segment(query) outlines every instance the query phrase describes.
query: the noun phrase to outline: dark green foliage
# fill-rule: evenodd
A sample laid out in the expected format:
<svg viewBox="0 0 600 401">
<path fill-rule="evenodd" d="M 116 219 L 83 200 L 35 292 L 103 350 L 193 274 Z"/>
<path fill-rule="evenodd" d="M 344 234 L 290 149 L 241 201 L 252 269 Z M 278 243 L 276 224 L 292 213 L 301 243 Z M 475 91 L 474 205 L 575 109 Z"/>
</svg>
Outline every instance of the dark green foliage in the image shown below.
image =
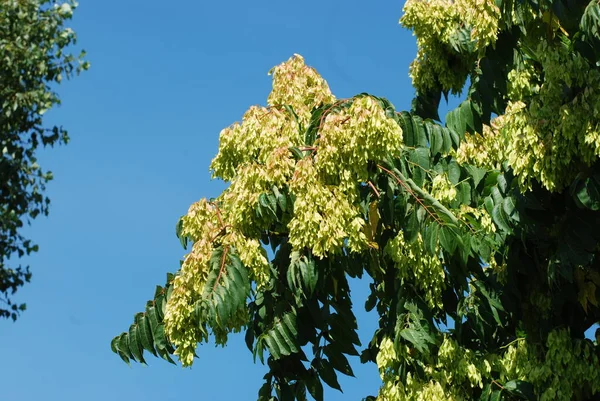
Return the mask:
<svg viewBox="0 0 600 401">
<path fill-rule="evenodd" d="M 60 6 L 51 1 L 39 0 L 26 0 L 20 1 L 0 0 L 0 107 L 0 303 L 0 317 L 10 317 L 15 321 L 20 311 L 25 310 L 25 304 L 15 304 L 11 298 L 20 287 L 32 277 L 28 266 L 21 265 L 17 259 L 38 251 L 38 246 L 22 235 L 22 227 L 40 215 L 47 215 L 50 201 L 44 194 L 45 186 L 52 178 L 52 173 L 41 168 L 36 162 L 36 151 L 39 146 L 52 146 L 69 142 L 67 132 L 61 127 L 46 127 L 43 122 L 44 112 L 59 104 L 60 100 L 52 87 L 88 66 L 87 62 L 82 61 L 83 53 L 77 58 L 66 52 L 76 39 L 75 33 L 64 25 L 71 17 L 75 4 L 71 0 Z"/>
</svg>

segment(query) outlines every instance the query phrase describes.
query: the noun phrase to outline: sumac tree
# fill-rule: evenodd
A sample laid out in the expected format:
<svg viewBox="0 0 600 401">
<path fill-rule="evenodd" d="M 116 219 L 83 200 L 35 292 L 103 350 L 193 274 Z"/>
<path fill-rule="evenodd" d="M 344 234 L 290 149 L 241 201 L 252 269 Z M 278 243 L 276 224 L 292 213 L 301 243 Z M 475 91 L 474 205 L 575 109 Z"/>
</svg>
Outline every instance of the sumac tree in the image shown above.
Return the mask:
<svg viewBox="0 0 600 401">
<path fill-rule="evenodd" d="M 358 277 L 371 282 L 366 308 L 380 314 L 379 327 L 360 353 L 362 362 L 376 362 L 384 384 L 370 400 L 591 400 L 600 395 L 600 346 L 583 334 L 600 321 L 600 41 L 600 7 L 597 1 L 407 0 L 400 23 L 415 32 L 419 51 L 410 71 L 416 91 L 412 111 L 397 111 L 387 99 L 368 94 L 337 100 L 324 80 L 297 55 L 272 70 L 273 88 L 265 107 L 251 107 L 239 122 L 221 131 L 219 152 L 210 165 L 214 175 L 231 184 L 217 199 L 197 201 L 176 226 L 182 245 L 192 244 L 190 252 L 127 331 L 114 339 L 111 348 L 125 360 L 144 362 L 145 351 L 169 360 L 175 354 L 185 367 L 193 363 L 197 344 L 212 337 L 223 345 L 229 333 L 245 331 L 248 348 L 270 367 L 258 400 L 323 399 L 323 383 L 339 389 L 337 374 L 353 375 L 346 356 L 359 354 L 357 330 L 347 277 Z M 441 122 L 437 111 L 441 96 L 466 91 L 466 99 Z"/>
</svg>

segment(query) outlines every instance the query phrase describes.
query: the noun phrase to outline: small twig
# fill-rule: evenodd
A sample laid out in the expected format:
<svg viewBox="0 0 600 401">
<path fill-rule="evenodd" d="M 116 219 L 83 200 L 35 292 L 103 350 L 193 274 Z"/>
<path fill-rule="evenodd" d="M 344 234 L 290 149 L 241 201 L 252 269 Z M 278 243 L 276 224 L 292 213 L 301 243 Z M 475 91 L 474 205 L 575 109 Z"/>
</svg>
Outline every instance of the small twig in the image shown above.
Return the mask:
<svg viewBox="0 0 600 401">
<path fill-rule="evenodd" d="M 234 226 L 227 224 L 229 225 L 225 225 L 222 227 L 220 229 L 210 240 L 211 244 L 212 243 L 220 236 L 224 234 L 227 228 L 231 228 Z"/>
<path fill-rule="evenodd" d="M 380 194 L 376 187 L 374 185 L 371 181 L 368 181 L 368 184 L 374 192 L 378 199 L 379 197 L 380 199 Z"/>
<path fill-rule="evenodd" d="M 504 390 L 505 388 L 500 384 L 493 379 L 492 378 L 492 383 L 496 385 L 501 389 Z"/>
<path fill-rule="evenodd" d="M 409 194 L 415 198 L 415 199 L 426 211 L 438 224 L 442 225 L 442 223 L 429 209 L 407 184 L 401 180 L 390 170 L 378 164 L 377 167 L 384 171 L 394 178 Z"/>
<path fill-rule="evenodd" d="M 351 99 L 340 99 L 332 104 L 331 106 L 324 111 L 320 118 L 319 126 L 318 130 L 320 130 L 322 127 L 324 119 L 332 108 L 341 104 L 342 103 L 347 101 Z"/>
<path fill-rule="evenodd" d="M 224 228 L 224 224 L 221 215 L 220 210 L 218 206 L 215 202 L 210 202 L 210 205 L 214 206 L 217 216 L 217 217 L 222 228 Z"/>
<path fill-rule="evenodd" d="M 222 257 L 221 259 L 220 270 L 214 285 L 213 288 L 213 292 L 215 291 L 218 285 L 223 273 L 225 265 L 225 258 L 226 260 L 228 249 L 229 251 L 229 246 L 226 246 L 223 251 Z"/>
<path fill-rule="evenodd" d="M 508 347 L 514 343 L 522 340 L 525 340 L 525 338 L 516 338 L 516 339 L 504 345 L 499 347 L 499 349 L 503 349 Z"/>
</svg>

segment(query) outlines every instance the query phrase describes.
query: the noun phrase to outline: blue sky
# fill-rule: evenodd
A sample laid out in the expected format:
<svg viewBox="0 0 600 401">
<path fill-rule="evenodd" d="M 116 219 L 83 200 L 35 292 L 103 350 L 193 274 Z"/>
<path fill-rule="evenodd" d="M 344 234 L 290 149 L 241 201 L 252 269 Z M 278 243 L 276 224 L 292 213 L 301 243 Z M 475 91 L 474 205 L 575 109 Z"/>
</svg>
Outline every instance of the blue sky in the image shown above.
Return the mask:
<svg viewBox="0 0 600 401">
<path fill-rule="evenodd" d="M 148 367 L 126 365 L 109 350 L 110 339 L 129 327 L 134 313 L 143 309 L 146 300 L 152 297 L 155 284 L 163 284 L 166 272 L 175 271 L 184 252 L 175 236 L 175 223 L 191 203 L 202 197 L 217 196 L 225 184 L 210 179 L 208 166 L 217 149 L 219 130 L 239 119 L 250 104 L 265 103 L 271 84 L 267 71 L 298 52 L 327 79 L 335 95 L 344 98 L 363 91 L 387 97 L 400 109 L 408 109 L 413 93 L 408 76 L 408 66 L 417 51 L 411 33 L 398 26 L 402 1 L 306 0 L 299 2 L 266 0 L 210 2 L 183 0 L 177 2 L 127 0 L 81 1 L 71 26 L 78 32 L 80 45 L 88 51 L 91 70 L 58 88 L 64 105 L 48 114 L 48 123 L 61 124 L 70 130 L 71 144 L 41 153 L 40 164 L 56 175 L 47 192 L 52 200 L 51 216 L 37 220 L 28 232 L 40 245 L 40 252 L 29 259 L 34 273 L 33 282 L 19 291 L 16 300 L 27 302 L 29 308 L 16 323 L 2 322 L 0 378 L 3 383 L 2 399 L 7 401 L 72 400 L 254 400 L 266 367 L 254 365 L 241 337 L 233 337 L 225 350 L 208 344 L 199 347 L 199 358 L 192 369 L 183 369 L 152 358 Z M 346 393 L 327 391 L 326 400 L 356 400 L 376 392 L 380 382 L 375 367 L 354 363 L 357 379 L 340 380 Z M 377 321 L 362 311 L 367 282 L 353 285 L 362 339 L 367 343 Z"/>
</svg>

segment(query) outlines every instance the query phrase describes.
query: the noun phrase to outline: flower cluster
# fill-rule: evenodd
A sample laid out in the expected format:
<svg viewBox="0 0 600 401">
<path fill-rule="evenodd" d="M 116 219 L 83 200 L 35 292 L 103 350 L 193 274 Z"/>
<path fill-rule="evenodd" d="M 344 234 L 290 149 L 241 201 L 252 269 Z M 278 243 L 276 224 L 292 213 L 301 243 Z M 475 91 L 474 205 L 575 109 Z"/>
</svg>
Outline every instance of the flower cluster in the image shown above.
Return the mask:
<svg viewBox="0 0 600 401">
<path fill-rule="evenodd" d="M 433 178 L 432 183 L 432 187 L 430 192 L 432 196 L 441 202 L 449 202 L 453 200 L 456 196 L 457 192 L 455 188 L 450 181 L 446 174 L 438 174 Z"/>
<path fill-rule="evenodd" d="M 348 241 L 348 247 L 353 251 L 363 250 L 367 244 L 367 238 L 364 232 L 365 220 L 361 217 L 357 202 L 357 191 L 344 190 L 340 187 L 335 185 L 326 185 L 320 178 L 313 158 L 307 157 L 298 162 L 294 177 L 290 183 L 290 189 L 295 196 L 294 215 L 288 226 L 290 242 L 297 250 L 306 247 L 311 249 L 313 254 L 320 257 L 340 252 L 346 240 Z"/>
<path fill-rule="evenodd" d="M 494 170 L 500 170 L 503 161 L 507 158 L 505 153 L 506 145 L 505 138 L 500 132 L 506 117 L 503 115 L 495 118 L 490 122 L 490 125 L 484 125 L 481 133 L 470 134 L 466 133 L 454 155 L 459 163 L 472 164 Z"/>
<path fill-rule="evenodd" d="M 532 178 L 539 182 L 548 189 L 560 191 L 570 182 L 579 169 L 580 164 L 591 165 L 600 155 L 600 98 L 597 94 L 600 89 L 600 72 L 591 66 L 583 56 L 566 48 L 562 44 L 543 41 L 537 47 L 538 62 L 544 73 L 541 83 L 523 79 L 513 86 L 512 97 L 506 111 L 506 119 L 502 132 L 506 139 L 508 160 L 523 187 L 530 188 Z M 525 63 L 524 71 L 532 68 Z"/>
<path fill-rule="evenodd" d="M 210 270 L 208 265 L 213 248 L 212 238 L 219 232 L 220 226 L 215 206 L 204 199 L 191 206 L 187 215 L 182 218 L 182 235 L 189 237 L 194 243 L 192 250 L 186 257 L 179 272 L 173 282 L 173 292 L 168 300 L 164 320 L 166 333 L 170 340 L 176 347 L 175 353 L 185 367 L 192 364 L 197 343 L 207 339 L 194 316 L 195 302 L 200 298 Z"/>
<path fill-rule="evenodd" d="M 370 96 L 362 96 L 354 99 L 349 107 L 327 114 L 320 129 L 320 135 L 315 144 L 317 148 L 316 168 L 329 181 L 334 182 L 345 190 L 352 190 L 358 182 L 365 182 L 368 178 L 368 161 L 381 161 L 387 156 L 397 156 L 401 152 L 402 140 L 402 130 L 395 120 L 387 116 L 379 101 Z"/>
<path fill-rule="evenodd" d="M 326 104 L 333 103 L 335 100 L 326 81 L 312 68 L 306 65 L 302 56 L 296 54 L 287 61 L 273 68 L 270 72 L 273 76 L 273 89 L 267 101 L 270 106 L 291 106 L 296 114 L 297 114 L 302 125 L 306 127 L 310 119 L 312 109 L 322 104 Z"/>
<path fill-rule="evenodd" d="M 261 234 L 271 229 L 277 217 L 260 215 L 257 211 L 260 197 L 278 188 L 291 195 L 288 201 L 293 212 L 288 221 L 289 242 L 296 250 L 311 249 L 313 256 L 322 257 L 339 253 L 344 249 L 357 253 L 367 247 L 366 223 L 358 204 L 358 188 L 368 177 L 367 168 L 370 162 L 379 162 L 389 155 L 398 155 L 402 144 L 402 131 L 394 119 L 387 116 L 379 100 L 366 95 L 345 101 L 345 106 L 334 108 L 335 100 L 326 83 L 312 68 L 305 66 L 303 58 L 297 55 L 273 69 L 273 89 L 268 99 L 269 107 L 252 106 L 244 115 L 242 121 L 223 130 L 220 135 L 219 151 L 211 164 L 213 175 L 231 183 L 213 202 L 202 200 L 193 205 L 181 221 L 180 234 L 194 243 L 173 283 L 173 291 L 167 302 L 165 328 L 168 338 L 176 347 L 176 354 L 185 366 L 192 364 L 197 343 L 207 340 L 209 328 L 219 344 L 226 341 L 228 332 L 240 330 L 247 322 L 247 310 L 238 310 L 231 321 L 211 327 L 213 321 L 202 321 L 203 301 L 215 288 L 205 288 L 211 268 L 211 255 L 218 248 L 235 251 L 258 291 L 269 286 L 272 279 L 266 252 L 260 242 Z M 313 144 L 305 144 L 305 131 L 313 111 L 325 104 L 331 105 L 323 117 L 316 140 Z M 297 160 L 291 150 L 305 146 L 313 152 Z"/>
<path fill-rule="evenodd" d="M 419 234 L 417 239 L 411 243 L 407 243 L 401 231 L 393 240 L 389 241 L 385 248 L 386 253 L 392 258 L 398 271 L 398 277 L 404 282 L 409 282 L 422 291 L 423 297 L 427 302 L 431 308 L 442 308 L 442 292 L 445 287 L 445 273 L 440 258 L 434 255 L 430 255 L 425 249 L 422 237 Z"/>
<path fill-rule="evenodd" d="M 273 107 L 269 108 L 253 106 L 244 115 L 241 123 L 236 123 L 220 132 L 219 150 L 210 167 L 214 176 L 226 180 L 230 180 L 239 175 L 239 169 L 249 163 L 272 164 L 275 150 L 279 151 L 278 155 L 281 156 L 281 148 L 286 150 L 292 146 L 299 146 L 302 140 L 299 126 L 294 117 L 289 111 Z"/>
<path fill-rule="evenodd" d="M 579 53 L 570 51 L 563 44 L 541 40 L 535 51 L 536 58 L 523 60 L 520 65 L 508 73 L 508 103 L 504 114 L 494 119 L 490 127 L 484 126 L 483 133 L 471 135 L 467 134 L 456 154 L 457 160 L 493 169 L 500 169 L 502 161 L 508 161 L 524 190 L 530 189 L 533 179 L 552 191 L 560 191 L 572 181 L 582 165 L 590 166 L 600 157 L 600 98 L 597 94 L 600 89 L 600 72 L 595 68 Z M 536 69 L 542 70 L 543 74 L 536 73 Z"/>
<path fill-rule="evenodd" d="M 410 73 L 414 86 L 420 91 L 426 91 L 437 87 L 436 81 L 441 85 L 442 89 L 456 93 L 460 92 L 467 76 L 468 66 L 460 63 L 473 59 L 470 55 L 482 54 L 488 46 L 494 44 L 497 38 L 500 16 L 500 11 L 493 0 L 408 0 L 405 4 L 400 22 L 405 27 L 413 30 L 417 40 L 418 51 L 415 61 L 411 64 Z M 465 45 L 470 49 L 465 53 Z M 469 38 L 464 45 L 465 37 Z"/>
<path fill-rule="evenodd" d="M 500 376 L 495 378 L 500 385 L 512 380 L 525 380 L 532 384 L 541 401 L 572 401 L 576 389 L 587 389 L 591 395 L 600 391 L 600 359 L 590 340 L 573 340 L 566 328 L 550 332 L 544 344 L 533 344 L 522 338 L 500 349 L 498 353 L 481 354 L 460 345 L 450 335 L 445 335 L 436 355 L 423 368 L 431 379 L 427 382 L 420 381 L 409 373 L 403 383 L 399 381 L 398 367 L 403 360 L 412 361 L 404 356 L 397 354 L 392 341 L 386 338 L 381 342 L 377 362 L 384 384 L 379 390 L 378 401 L 417 400 L 454 400 L 469 399 L 473 389 L 481 388 L 492 380 L 492 371 Z"/>
</svg>

